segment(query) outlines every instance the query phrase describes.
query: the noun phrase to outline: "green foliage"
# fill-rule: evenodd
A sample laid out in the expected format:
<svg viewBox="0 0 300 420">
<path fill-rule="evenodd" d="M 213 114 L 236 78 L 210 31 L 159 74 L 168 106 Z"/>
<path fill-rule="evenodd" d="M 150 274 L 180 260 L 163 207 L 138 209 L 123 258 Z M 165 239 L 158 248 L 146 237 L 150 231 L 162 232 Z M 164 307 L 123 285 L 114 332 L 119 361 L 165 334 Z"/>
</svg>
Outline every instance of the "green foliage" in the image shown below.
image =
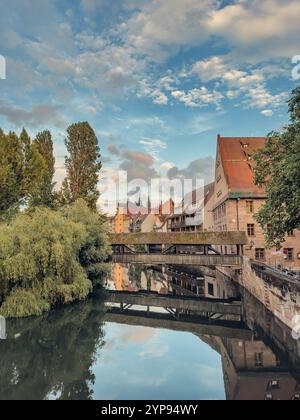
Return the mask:
<svg viewBox="0 0 300 420">
<path fill-rule="evenodd" d="M 42 313 L 50 310 L 50 304 L 44 299 L 38 296 L 33 291 L 24 289 L 14 289 L 8 297 L 4 303 L 1 308 L 1 314 L 7 318 L 16 318 L 29 317 L 33 315 L 33 314 L 38 316 L 42 315 Z"/>
<path fill-rule="evenodd" d="M 53 203 L 53 193 L 54 185 L 53 180 L 55 172 L 55 161 L 53 151 L 53 144 L 52 137 L 50 131 L 46 130 L 38 134 L 35 139 L 32 146 L 39 155 L 41 159 L 44 163 L 44 167 L 42 168 L 37 187 L 34 191 L 32 195 L 32 205 L 41 205 L 49 207 L 52 207 Z"/>
<path fill-rule="evenodd" d="M 67 130 L 66 148 L 69 154 L 66 160 L 67 177 L 63 186 L 63 194 L 67 203 L 74 202 L 79 199 L 83 199 L 88 203 L 89 207 L 95 210 L 99 195 L 98 187 L 99 173 L 102 166 L 100 160 L 100 152 L 97 138 L 94 131 L 87 122 L 72 124 Z"/>
<path fill-rule="evenodd" d="M 18 206 L 23 195 L 22 191 L 23 173 L 23 153 L 22 146 L 17 135 L 11 132 L 6 135 L 0 129 L 0 218 L 13 207 L 17 207 Z"/>
<path fill-rule="evenodd" d="M 40 205 L 47 206 L 51 206 L 53 199 L 53 186 L 54 166 L 53 145 L 51 135 L 49 131 L 38 134 L 37 138 L 32 142 L 27 132 L 24 128 L 19 137 L 13 132 L 6 134 L 0 129 L 0 218 L 7 219 L 24 204 L 31 206 Z"/>
<path fill-rule="evenodd" d="M 109 228 L 106 218 L 95 212 L 92 212 L 87 206 L 83 199 L 77 201 L 74 205 L 65 208 L 64 213 L 69 220 L 84 225 L 87 233 L 86 242 L 81 247 L 79 254 L 79 260 L 81 264 L 85 269 L 89 278 L 95 286 L 99 285 L 99 281 L 102 282 L 103 275 L 107 274 L 108 266 L 105 262 L 111 253 L 111 248 L 107 241 L 107 235 Z"/>
<path fill-rule="evenodd" d="M 17 215 L 11 223 L 0 225 L 0 300 L 3 304 L 0 308 L 0 314 L 9 317 L 23 317 L 41 314 L 57 304 L 68 304 L 77 300 L 84 300 L 99 282 L 99 276 L 103 273 L 102 266 L 110 251 L 106 241 L 106 226 L 101 217 L 91 211 L 83 201 L 80 201 L 62 211 L 55 211 L 44 208 L 38 208 L 22 214 Z"/>
<path fill-rule="evenodd" d="M 289 110 L 291 118 L 290 124 L 279 133 L 271 133 L 266 143 L 265 148 L 255 153 L 254 159 L 256 160 L 255 179 L 256 184 L 265 186 L 268 199 L 266 203 L 257 214 L 256 218 L 265 231 L 266 240 L 269 247 L 280 244 L 284 241 L 286 234 L 300 226 L 300 86 L 293 91 L 291 100 L 289 102 Z"/>
</svg>

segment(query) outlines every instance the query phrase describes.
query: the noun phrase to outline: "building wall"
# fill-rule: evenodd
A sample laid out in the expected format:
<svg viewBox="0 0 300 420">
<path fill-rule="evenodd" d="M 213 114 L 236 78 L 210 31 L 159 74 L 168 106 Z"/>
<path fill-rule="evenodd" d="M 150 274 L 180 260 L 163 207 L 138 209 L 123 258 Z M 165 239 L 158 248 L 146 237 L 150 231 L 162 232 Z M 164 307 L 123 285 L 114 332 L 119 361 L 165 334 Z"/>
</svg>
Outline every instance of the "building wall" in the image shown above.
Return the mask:
<svg viewBox="0 0 300 420">
<path fill-rule="evenodd" d="M 264 233 L 255 219 L 254 216 L 266 202 L 266 198 L 259 197 L 247 198 L 247 192 L 248 191 L 242 191 L 235 196 L 243 198 L 232 199 L 232 194 L 228 187 L 227 181 L 218 145 L 216 159 L 215 182 L 215 187 L 213 203 L 213 215 L 212 213 L 213 223 L 209 218 L 209 211 L 212 203 L 206 204 L 205 214 L 208 226 L 212 223 L 214 231 L 243 231 L 247 233 L 249 241 L 249 245 L 245 247 L 245 255 L 254 260 L 258 259 L 273 267 L 278 267 L 300 271 L 300 231 L 295 230 L 293 236 L 287 236 L 285 243 L 280 251 L 274 249 L 270 250 L 266 249 Z M 236 252 L 235 247 L 224 247 L 219 250 L 225 253 L 229 253 Z M 287 258 L 285 250 L 293 250 L 293 255 L 292 259 Z M 253 202 L 253 211 L 250 212 L 246 202 Z M 254 234 L 250 231 L 254 228 Z"/>
<path fill-rule="evenodd" d="M 228 197 L 229 191 L 224 169 L 219 149 L 219 145 L 217 148 L 216 161 L 215 177 L 214 198 L 214 207 L 216 208 Z"/>
<path fill-rule="evenodd" d="M 252 199 L 242 199 L 238 200 L 230 199 L 225 200 L 223 204 L 218 208 L 222 208 L 221 217 L 219 217 L 216 209 L 214 215 L 215 231 L 232 231 L 239 230 L 247 233 L 249 243 L 244 250 L 247 257 L 256 260 L 260 260 L 271 266 L 296 270 L 300 270 L 300 233 L 297 229 L 293 232 L 293 236 L 286 236 L 286 242 L 282 245 L 282 249 L 279 251 L 275 249 L 266 249 L 265 238 L 263 231 L 254 217 L 255 215 L 265 203 L 265 200 L 256 198 Z M 288 260 L 284 249 L 293 249 L 293 259 Z M 231 252 L 228 246 L 227 249 L 222 249 L 223 252 Z M 250 201 L 254 211 L 249 211 Z M 257 250 L 263 250 L 263 255 L 257 256 L 262 253 Z"/>
<path fill-rule="evenodd" d="M 159 227 L 161 224 L 161 222 L 159 216 L 153 214 L 149 214 L 145 219 L 141 225 L 141 231 L 142 233 L 146 233 L 153 232 L 155 227 Z"/>
<path fill-rule="evenodd" d="M 204 211 L 203 230 L 206 231 L 213 231 L 215 230 L 214 223 L 213 211 L 214 207 L 214 192 L 205 202 Z"/>
</svg>

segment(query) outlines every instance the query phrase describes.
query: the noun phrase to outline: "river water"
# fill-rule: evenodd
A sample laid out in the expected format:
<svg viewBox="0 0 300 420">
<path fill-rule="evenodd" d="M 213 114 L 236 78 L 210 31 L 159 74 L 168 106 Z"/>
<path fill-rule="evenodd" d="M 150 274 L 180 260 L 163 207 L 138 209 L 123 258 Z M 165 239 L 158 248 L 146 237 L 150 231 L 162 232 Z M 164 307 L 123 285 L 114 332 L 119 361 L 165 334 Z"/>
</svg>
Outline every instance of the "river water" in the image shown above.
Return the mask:
<svg viewBox="0 0 300 420">
<path fill-rule="evenodd" d="M 246 291 L 236 288 L 230 280 L 221 289 L 203 278 L 201 273 L 180 267 L 146 267 L 114 265 L 111 276 L 106 283 L 106 288 L 124 299 L 124 307 L 113 303 L 107 293 L 99 292 L 86 302 L 58 309 L 40 318 L 7 322 L 7 340 L 0 341 L 0 399 L 52 399 L 143 400 L 183 400 L 300 399 L 300 347 L 287 328 Z M 209 314 L 202 311 L 178 310 L 156 306 L 152 308 L 146 304 L 148 298 L 162 295 L 186 299 L 198 297 L 225 300 L 231 304 L 235 302 L 242 307 L 242 316 Z M 144 298 L 143 305 L 126 306 L 126 299 L 142 291 Z"/>
</svg>

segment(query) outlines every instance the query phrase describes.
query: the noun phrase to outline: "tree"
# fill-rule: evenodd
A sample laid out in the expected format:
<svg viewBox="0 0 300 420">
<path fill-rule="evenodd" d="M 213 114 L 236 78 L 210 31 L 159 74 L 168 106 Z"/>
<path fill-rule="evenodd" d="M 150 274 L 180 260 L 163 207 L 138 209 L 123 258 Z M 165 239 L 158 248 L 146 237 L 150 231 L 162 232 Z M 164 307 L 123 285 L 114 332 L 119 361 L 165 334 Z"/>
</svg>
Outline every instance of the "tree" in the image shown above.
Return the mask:
<svg viewBox="0 0 300 420">
<path fill-rule="evenodd" d="M 81 265 L 85 270 L 94 287 L 101 286 L 103 285 L 103 277 L 106 275 L 109 268 L 106 262 L 111 253 L 111 248 L 108 243 L 107 236 L 109 229 L 107 222 L 107 218 L 91 210 L 82 198 L 71 206 L 67 206 L 63 211 L 67 218 L 75 223 L 81 223 L 85 228 L 87 232 L 86 242 L 82 244 L 79 254 L 79 260 Z"/>
<path fill-rule="evenodd" d="M 100 151 L 97 138 L 94 131 L 87 122 L 72 124 L 67 131 L 66 147 L 69 155 L 66 159 L 67 178 L 64 184 L 67 190 L 72 202 L 74 202 L 80 198 L 85 200 L 88 204 L 90 208 L 95 209 L 99 196 L 98 186 L 99 174 L 102 167 L 100 159 Z"/>
<path fill-rule="evenodd" d="M 23 166 L 24 162 L 22 145 L 18 136 L 13 131 L 6 135 L 1 129 L 0 131 L 0 217 L 2 218 L 8 213 L 10 209 L 17 209 L 23 196 Z"/>
<path fill-rule="evenodd" d="M 53 181 L 54 176 L 55 172 L 55 160 L 53 150 L 53 144 L 52 137 L 50 131 L 46 130 L 38 134 L 35 139 L 33 143 L 32 148 L 34 148 L 34 151 L 40 155 L 44 162 L 44 167 L 43 171 L 40 175 L 40 182 L 37 189 L 32 197 L 33 205 L 40 205 L 50 207 L 53 205 L 53 190 L 55 185 Z"/>
<path fill-rule="evenodd" d="M 50 131 L 45 131 L 37 135 L 33 143 L 24 127 L 19 137 L 13 131 L 6 135 L 1 129 L 0 132 L 0 218 L 8 218 L 18 210 L 21 205 L 27 205 L 34 206 L 38 205 L 45 206 L 51 206 L 53 199 L 53 190 L 54 186 L 53 181 L 55 160 L 53 154 L 53 145 Z"/>
<path fill-rule="evenodd" d="M 282 132 L 274 132 L 269 135 L 266 143 L 265 148 L 256 152 L 254 156 L 256 163 L 254 180 L 256 184 L 265 186 L 268 199 L 266 203 L 261 209 L 255 217 L 265 232 L 267 244 L 271 247 L 283 243 L 286 235 L 293 230 L 299 228 L 300 224 L 300 86 L 292 92 L 292 96 L 289 102 L 290 124 L 283 129 Z"/>
<path fill-rule="evenodd" d="M 27 203 L 31 207 L 40 206 L 44 205 L 49 206 L 51 202 L 50 196 L 52 190 L 48 189 L 49 185 L 48 178 L 48 167 L 47 163 L 39 151 L 37 144 L 33 143 L 31 146 L 31 154 L 30 159 L 27 164 L 24 174 L 24 197 Z"/>
<path fill-rule="evenodd" d="M 29 162 L 31 155 L 31 139 L 24 127 L 20 135 L 20 141 L 22 149 L 23 157 L 23 163 L 25 167 L 28 162 Z"/>
<path fill-rule="evenodd" d="M 77 300 L 84 300 L 94 288 L 103 285 L 103 280 L 108 268 L 105 262 L 110 254 L 110 248 L 107 242 L 107 228 L 105 220 L 102 216 L 90 209 L 84 201 L 81 200 L 59 211 L 39 207 L 30 209 L 17 215 L 8 223 L 0 225 L 0 315 L 10 318 L 34 316 L 50 310 L 55 304 L 68 304 Z"/>
</svg>

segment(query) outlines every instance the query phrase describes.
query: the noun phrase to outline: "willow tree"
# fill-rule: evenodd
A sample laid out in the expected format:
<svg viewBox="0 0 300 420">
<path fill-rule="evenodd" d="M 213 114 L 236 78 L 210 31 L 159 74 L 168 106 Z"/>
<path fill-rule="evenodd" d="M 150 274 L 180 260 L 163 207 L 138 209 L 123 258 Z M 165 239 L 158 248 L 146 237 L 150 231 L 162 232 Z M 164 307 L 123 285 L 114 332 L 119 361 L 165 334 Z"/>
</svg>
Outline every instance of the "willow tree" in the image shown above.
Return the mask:
<svg viewBox="0 0 300 420">
<path fill-rule="evenodd" d="M 9 223 L 0 225 L 0 314 L 9 317 L 25 317 L 33 315 L 39 315 L 48 310 L 58 303 L 67 304 L 77 300 L 84 300 L 94 288 L 102 284 L 104 275 L 107 271 L 105 262 L 110 252 L 106 237 L 107 227 L 103 217 L 90 209 L 83 200 L 79 201 L 59 211 L 38 207 L 19 214 Z"/>
<path fill-rule="evenodd" d="M 93 287 L 102 286 L 104 277 L 107 273 L 110 267 L 105 263 L 111 254 L 111 248 L 108 243 L 107 234 L 109 230 L 109 227 L 107 223 L 107 218 L 96 212 L 91 211 L 83 200 L 78 200 L 75 204 L 66 207 L 62 210 L 67 219 L 77 224 L 79 223 L 83 225 L 87 233 L 86 240 L 82 245 L 79 254 L 79 260 L 82 266 L 85 270 L 89 279 L 92 281 Z"/>
<path fill-rule="evenodd" d="M 25 317 L 35 315 L 39 315 L 58 303 L 68 303 L 86 298 L 92 289 L 92 285 L 78 260 L 78 256 L 82 245 L 87 242 L 87 232 L 84 225 L 67 220 L 61 213 L 46 209 L 39 208 L 29 214 L 20 214 L 9 224 L 0 224 L 0 302 L 2 301 L 0 312 L 4 317 Z"/>
<path fill-rule="evenodd" d="M 259 223 L 263 228 L 265 232 L 267 242 L 270 247 L 277 244 L 284 242 L 286 234 L 300 227 L 300 86 L 293 91 L 292 96 L 289 102 L 290 124 L 283 129 L 282 132 L 274 132 L 269 135 L 265 147 L 253 155 L 256 161 L 255 174 L 255 184 L 265 186 L 268 199 L 256 216 Z"/>
<path fill-rule="evenodd" d="M 64 183 L 65 195 L 70 197 L 71 202 L 74 202 L 79 199 L 84 199 L 88 204 L 90 208 L 95 209 L 99 196 L 98 185 L 99 177 L 99 173 L 102 167 L 100 159 L 101 159 L 98 141 L 94 131 L 87 122 L 72 124 L 67 131 L 66 147 L 68 152 L 65 162 L 66 164 L 67 176 Z"/>
</svg>

